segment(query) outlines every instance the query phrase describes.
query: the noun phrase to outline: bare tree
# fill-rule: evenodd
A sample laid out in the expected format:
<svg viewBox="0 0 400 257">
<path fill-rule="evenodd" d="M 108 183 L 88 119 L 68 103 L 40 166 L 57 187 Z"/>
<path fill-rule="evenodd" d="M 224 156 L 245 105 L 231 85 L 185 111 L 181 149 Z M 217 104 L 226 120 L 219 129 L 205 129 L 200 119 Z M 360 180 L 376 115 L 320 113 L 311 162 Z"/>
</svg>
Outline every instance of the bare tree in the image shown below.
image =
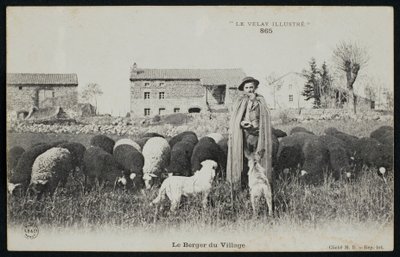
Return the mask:
<svg viewBox="0 0 400 257">
<path fill-rule="evenodd" d="M 346 76 L 346 84 L 349 91 L 349 104 L 353 103 L 353 110 L 356 114 L 357 102 L 357 97 L 354 93 L 354 89 L 353 86 L 358 74 L 360 70 L 367 65 L 369 58 L 368 54 L 365 48 L 361 47 L 353 42 L 347 42 L 341 41 L 336 47 L 333 52 L 333 56 L 335 63 L 339 69 L 345 72 Z"/>
<path fill-rule="evenodd" d="M 91 103 L 94 101 L 96 114 L 97 114 L 97 97 L 103 94 L 103 92 L 101 89 L 100 85 L 96 83 L 90 83 L 86 85 L 81 94 L 82 99 L 83 99 L 88 102 Z"/>
<path fill-rule="evenodd" d="M 266 78 L 267 84 L 273 87 L 273 93 L 274 105 L 274 109 L 276 109 L 276 91 L 281 89 L 281 88 L 283 84 L 281 80 L 279 80 L 279 78 L 275 72 L 271 72 Z"/>
</svg>

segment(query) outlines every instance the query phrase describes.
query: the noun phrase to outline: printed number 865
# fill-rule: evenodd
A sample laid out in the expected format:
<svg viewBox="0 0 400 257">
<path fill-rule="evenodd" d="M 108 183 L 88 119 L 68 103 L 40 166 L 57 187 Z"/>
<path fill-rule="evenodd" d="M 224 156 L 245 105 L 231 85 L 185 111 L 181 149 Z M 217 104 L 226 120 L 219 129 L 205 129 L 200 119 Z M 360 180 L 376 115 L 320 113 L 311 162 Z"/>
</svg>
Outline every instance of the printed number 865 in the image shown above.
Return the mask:
<svg viewBox="0 0 400 257">
<path fill-rule="evenodd" d="M 260 33 L 272 33 L 273 32 L 272 28 L 260 28 Z"/>
</svg>

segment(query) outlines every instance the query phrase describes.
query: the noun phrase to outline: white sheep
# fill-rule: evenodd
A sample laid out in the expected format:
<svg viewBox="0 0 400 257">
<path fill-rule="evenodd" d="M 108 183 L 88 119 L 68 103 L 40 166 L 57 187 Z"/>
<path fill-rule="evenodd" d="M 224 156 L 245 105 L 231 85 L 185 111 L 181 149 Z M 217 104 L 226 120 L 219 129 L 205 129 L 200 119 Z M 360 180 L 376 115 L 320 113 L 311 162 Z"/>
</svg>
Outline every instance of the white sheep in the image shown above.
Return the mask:
<svg viewBox="0 0 400 257">
<path fill-rule="evenodd" d="M 133 147 L 140 152 L 142 152 L 142 149 L 139 144 L 132 140 L 128 138 L 124 138 L 119 140 L 115 143 L 113 150 L 115 150 L 117 146 L 122 145 L 129 145 Z"/>
<path fill-rule="evenodd" d="M 31 179 L 29 187 L 31 190 L 40 196 L 42 194 L 47 191 L 52 195 L 59 184 L 65 184 L 69 175 L 69 174 L 73 167 L 73 163 L 71 153 L 67 149 L 59 147 L 53 147 L 37 157 L 33 164 L 32 169 Z"/>
<path fill-rule="evenodd" d="M 154 137 L 149 139 L 143 147 L 142 153 L 144 157 L 143 176 L 143 181 L 144 179 L 146 189 L 150 189 L 153 184 L 155 184 L 155 180 L 161 184 L 162 175 L 165 173 L 165 169 L 169 164 L 171 153 L 171 149 L 169 144 L 167 140 L 161 137 Z"/>
<path fill-rule="evenodd" d="M 253 217 L 256 217 L 258 213 L 258 202 L 261 196 L 264 196 L 266 200 L 268 208 L 268 213 L 271 217 L 273 213 L 272 204 L 272 190 L 270 182 L 266 176 L 265 170 L 259 163 L 265 151 L 261 150 L 260 152 L 255 153 L 246 156 L 248 159 L 248 165 L 249 169 L 248 174 L 248 180 L 250 192 L 250 196 L 253 212 Z"/>
<path fill-rule="evenodd" d="M 214 140 L 217 144 L 221 144 L 219 143 L 222 142 L 224 139 L 223 135 L 219 133 L 211 133 L 207 135 L 206 136 L 206 137 L 210 137 L 210 138 L 214 139 Z"/>
<path fill-rule="evenodd" d="M 202 202 L 203 208 L 207 208 L 207 198 L 211 190 L 213 181 L 215 176 L 215 171 L 218 165 L 215 161 L 211 160 L 206 160 L 201 163 L 202 168 L 198 171 L 191 177 L 177 176 L 171 176 L 164 180 L 160 188 L 158 196 L 150 203 L 156 205 L 156 212 L 161 201 L 167 196 L 171 203 L 170 211 L 175 211 L 179 205 L 182 195 L 185 196 L 195 195 L 201 193 L 202 193 Z"/>
</svg>

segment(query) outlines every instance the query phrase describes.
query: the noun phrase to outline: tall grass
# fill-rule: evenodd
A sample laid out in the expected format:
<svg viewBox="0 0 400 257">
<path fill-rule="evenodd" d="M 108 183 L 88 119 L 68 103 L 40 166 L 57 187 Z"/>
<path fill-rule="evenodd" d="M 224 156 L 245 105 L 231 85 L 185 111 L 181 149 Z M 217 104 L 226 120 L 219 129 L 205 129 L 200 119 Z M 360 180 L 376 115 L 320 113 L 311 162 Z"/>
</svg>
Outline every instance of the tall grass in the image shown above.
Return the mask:
<svg viewBox="0 0 400 257">
<path fill-rule="evenodd" d="M 238 192 L 234 204 L 232 204 L 229 184 L 223 182 L 215 184 L 210 195 L 209 208 L 202 209 L 199 198 L 192 197 L 183 200 L 178 212 L 174 214 L 168 213 L 168 202 L 164 203 L 167 207 L 155 217 L 155 207 L 149 205 L 151 200 L 155 198 L 158 190 L 154 189 L 143 193 L 134 193 L 118 189 L 114 190 L 110 188 L 96 189 L 86 194 L 81 186 L 73 180 L 69 181 L 67 188 L 57 190 L 53 197 L 48 196 L 38 200 L 8 196 L 8 221 L 11 226 L 31 221 L 42 226 L 50 226 L 54 229 L 73 228 L 90 231 L 102 227 L 112 227 L 119 230 L 128 230 L 139 228 L 150 231 L 157 231 L 161 225 L 170 228 L 189 227 L 195 230 L 201 230 L 204 226 L 220 231 L 248 231 L 253 226 L 257 227 L 260 223 L 266 226 L 291 225 L 318 227 L 327 222 L 351 223 L 376 222 L 383 224 L 393 221 L 393 179 L 389 178 L 388 184 L 383 183 L 371 169 L 364 169 L 362 175 L 355 181 L 350 182 L 342 180 L 336 181 L 328 177 L 321 185 L 306 185 L 295 178 L 277 181 L 274 188 L 274 195 L 275 213 L 273 218 L 266 217 L 265 204 L 256 223 L 253 222 L 252 211 L 247 190 Z"/>
</svg>

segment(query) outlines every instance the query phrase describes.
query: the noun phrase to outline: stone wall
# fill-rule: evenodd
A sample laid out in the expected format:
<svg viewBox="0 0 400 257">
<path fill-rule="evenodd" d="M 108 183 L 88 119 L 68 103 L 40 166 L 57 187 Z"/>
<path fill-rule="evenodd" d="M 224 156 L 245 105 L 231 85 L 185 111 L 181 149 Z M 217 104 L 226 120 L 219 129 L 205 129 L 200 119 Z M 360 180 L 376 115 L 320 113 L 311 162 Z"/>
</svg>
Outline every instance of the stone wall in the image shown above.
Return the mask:
<svg viewBox="0 0 400 257">
<path fill-rule="evenodd" d="M 43 107 L 61 106 L 64 109 L 70 109 L 78 103 L 78 96 L 77 87 L 73 86 L 46 86 L 28 85 L 24 86 L 12 85 L 8 85 L 6 91 L 7 89 L 7 111 L 13 112 L 14 111 L 29 111 L 32 106 Z M 54 97 L 47 98 L 39 103 L 39 94 L 38 92 L 42 89 L 49 89 L 54 91 Z"/>
</svg>

